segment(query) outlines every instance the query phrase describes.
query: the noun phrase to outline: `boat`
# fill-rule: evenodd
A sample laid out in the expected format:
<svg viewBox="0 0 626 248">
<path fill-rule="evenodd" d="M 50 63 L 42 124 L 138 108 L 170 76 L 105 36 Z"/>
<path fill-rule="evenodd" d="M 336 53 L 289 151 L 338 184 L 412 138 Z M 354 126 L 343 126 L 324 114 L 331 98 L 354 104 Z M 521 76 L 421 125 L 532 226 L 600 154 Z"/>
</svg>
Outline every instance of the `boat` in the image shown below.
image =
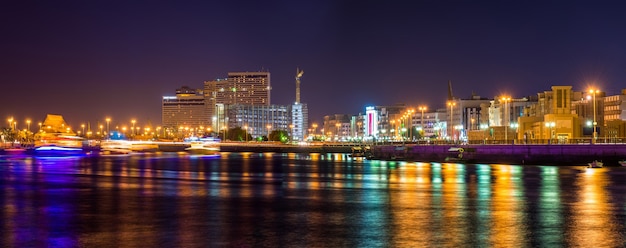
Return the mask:
<svg viewBox="0 0 626 248">
<path fill-rule="evenodd" d="M 130 142 L 126 140 L 105 140 L 100 143 L 100 152 L 105 155 L 118 155 L 129 154 L 133 152 L 131 142 Z"/>
<path fill-rule="evenodd" d="M 190 147 L 184 149 L 190 154 L 195 155 L 209 155 L 216 156 L 220 154 L 220 147 L 218 142 L 204 141 L 193 141 L 191 142 L 190 143 Z"/>
<path fill-rule="evenodd" d="M 50 134 L 42 137 L 42 139 L 36 142 L 33 150 L 35 155 L 44 156 L 62 156 L 83 155 L 85 152 L 83 148 L 83 138 L 81 137 L 68 135 Z"/>
<path fill-rule="evenodd" d="M 622 166 L 626 166 L 626 160 L 619 160 L 618 163 Z"/>
<path fill-rule="evenodd" d="M 450 156 L 446 156 L 445 160 L 443 161 L 448 162 L 465 162 L 464 157 L 463 159 L 464 148 L 458 147 L 451 147 L 447 150 L 450 154 Z"/>
<path fill-rule="evenodd" d="M 602 168 L 603 166 L 603 162 L 601 161 L 595 160 L 592 162 L 588 163 L 587 169 L 588 168 Z"/>
<path fill-rule="evenodd" d="M 4 149 L 0 149 L 0 154 L 5 155 L 13 156 L 22 155 L 26 154 L 27 150 L 28 149 L 22 148 L 8 148 Z"/>
<path fill-rule="evenodd" d="M 359 146 L 355 146 L 351 148 L 351 154 L 349 156 L 354 158 L 365 157 L 366 157 L 365 150 L 363 147 Z"/>
</svg>

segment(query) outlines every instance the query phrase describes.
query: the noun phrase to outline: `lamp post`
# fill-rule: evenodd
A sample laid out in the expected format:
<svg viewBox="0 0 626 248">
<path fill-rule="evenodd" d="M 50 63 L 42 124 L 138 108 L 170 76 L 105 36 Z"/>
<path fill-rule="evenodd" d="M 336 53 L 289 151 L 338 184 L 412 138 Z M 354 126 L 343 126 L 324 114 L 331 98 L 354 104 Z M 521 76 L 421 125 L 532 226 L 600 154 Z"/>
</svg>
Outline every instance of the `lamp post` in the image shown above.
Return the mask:
<svg viewBox="0 0 626 248">
<path fill-rule="evenodd" d="M 549 133 L 549 143 L 551 143 L 552 135 L 552 130 L 555 126 L 555 122 L 551 121 L 552 122 L 547 122 L 546 121 L 545 126 L 548 127 L 550 132 Z"/>
<path fill-rule="evenodd" d="M 272 127 L 273 126 L 269 124 L 266 126 L 267 130 L 267 137 L 268 141 L 270 141 L 269 137 L 270 135 L 270 131 Z"/>
<path fill-rule="evenodd" d="M 40 122 L 38 123 L 39 129 L 39 133 L 41 131 L 42 127 L 42 123 Z"/>
<path fill-rule="evenodd" d="M 9 126 L 12 130 L 13 128 L 13 117 L 9 118 L 7 121 L 9 122 Z"/>
<path fill-rule="evenodd" d="M 513 143 L 514 145 L 516 140 L 518 137 L 517 138 L 518 134 L 518 131 L 517 133 L 518 127 L 518 123 L 511 123 L 510 126 L 512 128 L 515 130 L 515 138 L 513 139 Z"/>
<path fill-rule="evenodd" d="M 106 118 L 107 128 L 107 139 L 109 139 L 109 135 L 110 131 L 109 126 L 111 119 L 112 118 Z"/>
<path fill-rule="evenodd" d="M 30 125 L 31 121 L 29 118 L 27 121 L 26 119 L 27 127 L 27 131 L 29 134 L 30 130 Z"/>
<path fill-rule="evenodd" d="M 316 132 L 316 128 L 319 126 L 315 123 L 312 124 L 313 130 L 313 136 L 315 136 Z"/>
<path fill-rule="evenodd" d="M 595 144 L 597 140 L 597 129 L 596 110 L 596 93 L 599 93 L 599 90 L 592 89 L 591 88 L 590 93 L 593 94 L 593 135 L 592 144 Z"/>
<path fill-rule="evenodd" d="M 81 124 L 82 132 L 84 135 L 85 133 L 85 124 Z"/>
<path fill-rule="evenodd" d="M 424 113 L 426 109 L 427 111 L 427 107 L 425 106 L 421 106 L 417 108 L 421 111 L 421 117 L 420 115 L 421 119 L 420 124 L 422 132 L 425 133 L 424 122 Z"/>
<path fill-rule="evenodd" d="M 292 124 L 289 125 L 290 131 L 290 137 L 293 142 L 293 131 L 294 125 Z"/>
<path fill-rule="evenodd" d="M 132 126 L 131 129 L 131 136 L 134 136 L 135 134 L 134 129 L 135 131 L 135 125 L 136 121 L 137 120 L 133 119 L 131 121 Z"/>
<path fill-rule="evenodd" d="M 339 123 L 337 123 L 335 124 L 336 128 L 336 132 L 337 138 L 336 140 L 339 140 L 340 138 L 340 130 L 341 124 Z"/>
<path fill-rule="evenodd" d="M 454 138 L 454 134 L 453 117 L 453 109 L 456 104 L 454 101 L 450 101 L 447 103 L 449 107 L 450 105 L 450 123 L 449 127 L 451 136 L 453 136 L 450 138 Z"/>
<path fill-rule="evenodd" d="M 507 118 L 503 119 L 503 124 L 505 128 L 505 144 L 508 143 L 508 129 L 509 119 L 507 103 L 508 102 L 512 99 L 509 97 L 504 97 L 500 100 L 504 102 L 504 116 Z"/>
</svg>

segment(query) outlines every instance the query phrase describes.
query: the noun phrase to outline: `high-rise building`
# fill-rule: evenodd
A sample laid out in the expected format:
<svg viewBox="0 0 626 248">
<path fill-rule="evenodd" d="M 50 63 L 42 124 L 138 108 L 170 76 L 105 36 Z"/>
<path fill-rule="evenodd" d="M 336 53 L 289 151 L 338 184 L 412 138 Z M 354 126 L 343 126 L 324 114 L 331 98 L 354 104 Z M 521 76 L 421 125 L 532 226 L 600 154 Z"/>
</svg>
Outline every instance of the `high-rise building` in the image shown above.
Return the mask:
<svg viewBox="0 0 626 248">
<path fill-rule="evenodd" d="M 162 103 L 162 124 L 164 128 L 174 128 L 174 129 L 182 127 L 197 128 L 201 126 L 205 126 L 209 124 L 209 116 L 207 110 L 205 99 L 201 90 L 197 89 L 192 89 L 186 86 L 184 86 L 176 90 L 176 96 L 163 96 Z"/>
<path fill-rule="evenodd" d="M 307 135 L 308 115 L 308 108 L 307 104 L 300 102 L 300 80 L 304 72 L 297 67 L 295 81 L 296 79 L 296 90 L 295 103 L 290 107 L 292 117 L 290 127 L 290 135 L 293 141 L 303 141 Z"/>
<path fill-rule="evenodd" d="M 269 106 L 270 102 L 271 81 L 269 72 L 229 72 L 227 78 L 204 82 L 204 94 L 209 108 L 208 113 L 211 118 L 211 124 L 216 128 L 214 120 L 219 121 L 223 123 L 228 121 L 219 118 L 216 114 L 216 106 L 221 103 L 227 110 L 227 106 L 236 104 Z M 227 117 L 223 114 L 222 118 Z"/>
<path fill-rule="evenodd" d="M 297 141 L 304 141 L 307 134 L 308 118 L 308 106 L 304 103 L 300 103 L 296 102 L 290 107 L 291 113 L 291 132 L 292 140 Z"/>
<path fill-rule="evenodd" d="M 228 105 L 226 116 L 228 128 L 240 127 L 245 130 L 253 137 L 267 136 L 272 131 L 277 130 L 288 131 L 291 118 L 290 111 L 287 106 L 281 105 L 260 105 L 238 104 Z"/>
</svg>

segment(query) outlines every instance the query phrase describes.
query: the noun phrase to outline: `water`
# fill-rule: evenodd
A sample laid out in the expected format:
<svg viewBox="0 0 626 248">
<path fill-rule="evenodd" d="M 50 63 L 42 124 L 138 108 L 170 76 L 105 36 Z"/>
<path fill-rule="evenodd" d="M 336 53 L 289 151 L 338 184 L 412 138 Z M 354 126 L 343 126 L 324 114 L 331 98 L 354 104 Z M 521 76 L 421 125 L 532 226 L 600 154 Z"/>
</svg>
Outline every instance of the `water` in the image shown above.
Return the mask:
<svg viewBox="0 0 626 248">
<path fill-rule="evenodd" d="M 353 160 L 344 154 L 223 153 L 221 158 L 193 157 L 182 154 L 150 154 L 127 156 L 50 158 L 0 157 L 0 246 L 5 247 L 426 247 L 626 247 L 626 168 L 617 167 L 586 170 L 580 167 L 440 164 Z"/>
</svg>

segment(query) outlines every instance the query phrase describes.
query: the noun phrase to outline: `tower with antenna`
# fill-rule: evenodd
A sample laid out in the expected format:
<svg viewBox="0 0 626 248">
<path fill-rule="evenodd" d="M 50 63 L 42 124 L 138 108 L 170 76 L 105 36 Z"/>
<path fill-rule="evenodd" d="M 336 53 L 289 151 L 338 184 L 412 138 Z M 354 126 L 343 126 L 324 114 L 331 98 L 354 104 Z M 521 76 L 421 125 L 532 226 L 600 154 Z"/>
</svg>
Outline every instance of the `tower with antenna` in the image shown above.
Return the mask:
<svg viewBox="0 0 626 248">
<path fill-rule="evenodd" d="M 307 134 L 308 118 L 308 108 L 306 103 L 300 103 L 300 84 L 304 71 L 296 67 L 296 78 L 295 76 L 296 84 L 296 96 L 295 103 L 291 105 L 291 120 L 290 129 L 292 141 L 301 141 L 305 140 Z"/>
<path fill-rule="evenodd" d="M 304 71 L 297 68 L 296 71 L 296 78 L 295 76 L 296 82 L 296 98 L 295 102 L 296 104 L 300 103 L 300 79 L 303 75 Z"/>
</svg>

